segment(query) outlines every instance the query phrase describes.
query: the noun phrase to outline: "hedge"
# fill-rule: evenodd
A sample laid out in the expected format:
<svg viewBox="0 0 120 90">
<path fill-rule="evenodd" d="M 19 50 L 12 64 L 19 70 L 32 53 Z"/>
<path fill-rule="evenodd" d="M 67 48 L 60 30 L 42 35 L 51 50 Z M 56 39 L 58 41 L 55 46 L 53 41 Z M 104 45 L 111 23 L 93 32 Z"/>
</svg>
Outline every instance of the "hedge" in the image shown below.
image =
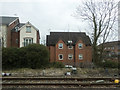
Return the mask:
<svg viewBox="0 0 120 90">
<path fill-rule="evenodd" d="M 46 67 L 49 63 L 49 53 L 47 47 L 43 45 L 37 44 L 32 44 L 25 47 L 19 48 L 2 48 L 2 67 L 3 69 L 7 69 L 22 68 L 34 68 L 32 69 L 38 68 L 42 68 Z"/>
</svg>

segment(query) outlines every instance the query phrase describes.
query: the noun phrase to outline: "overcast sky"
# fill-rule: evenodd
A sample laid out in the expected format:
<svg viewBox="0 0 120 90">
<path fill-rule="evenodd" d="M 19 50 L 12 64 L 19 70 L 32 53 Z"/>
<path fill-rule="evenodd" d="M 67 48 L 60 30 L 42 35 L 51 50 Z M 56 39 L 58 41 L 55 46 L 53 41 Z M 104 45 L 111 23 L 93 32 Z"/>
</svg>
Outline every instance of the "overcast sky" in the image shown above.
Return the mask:
<svg viewBox="0 0 120 90">
<path fill-rule="evenodd" d="M 44 39 L 46 34 L 49 34 L 50 31 L 69 31 L 78 31 L 85 32 L 87 28 L 86 29 L 87 25 L 86 23 L 79 20 L 74 17 L 73 16 L 77 6 L 80 5 L 82 0 L 18 0 L 20 1 L 14 0 L 0 0 L 0 16 L 15 16 L 19 17 L 21 23 L 26 23 L 28 21 L 32 23 L 35 27 L 39 29 L 41 36 L 42 39 Z"/>
</svg>

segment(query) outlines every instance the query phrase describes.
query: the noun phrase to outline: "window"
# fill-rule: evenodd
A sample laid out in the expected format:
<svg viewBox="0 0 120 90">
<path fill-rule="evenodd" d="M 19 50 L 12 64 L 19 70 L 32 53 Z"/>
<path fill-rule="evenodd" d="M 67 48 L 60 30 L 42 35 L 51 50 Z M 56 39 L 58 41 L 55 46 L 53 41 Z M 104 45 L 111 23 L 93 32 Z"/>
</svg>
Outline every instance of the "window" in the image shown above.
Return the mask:
<svg viewBox="0 0 120 90">
<path fill-rule="evenodd" d="M 24 38 L 24 46 L 26 46 L 30 44 L 33 44 L 33 38 Z"/>
<path fill-rule="evenodd" d="M 15 32 L 18 32 L 19 27 L 15 27 Z"/>
<path fill-rule="evenodd" d="M 63 60 L 63 54 L 59 54 L 59 60 Z"/>
<path fill-rule="evenodd" d="M 31 33 L 31 26 L 26 26 L 26 31 L 27 33 Z"/>
<path fill-rule="evenodd" d="M 105 46 L 104 50 L 108 49 L 106 48 Z"/>
<path fill-rule="evenodd" d="M 80 42 L 78 45 L 79 50 L 80 49 L 82 49 L 82 44 Z"/>
<path fill-rule="evenodd" d="M 118 55 L 120 55 L 120 52 L 118 52 Z"/>
<path fill-rule="evenodd" d="M 68 44 L 72 44 L 72 40 L 68 40 Z"/>
<path fill-rule="evenodd" d="M 114 50 L 114 47 L 111 48 Z"/>
<path fill-rule="evenodd" d="M 30 38 L 29 40 L 29 44 L 32 44 L 32 40 Z"/>
<path fill-rule="evenodd" d="M 83 59 L 83 55 L 81 54 L 79 54 L 79 60 L 82 60 Z"/>
<path fill-rule="evenodd" d="M 115 55 L 115 52 L 111 52 L 112 55 Z"/>
<path fill-rule="evenodd" d="M 71 60 L 73 59 L 73 54 L 68 54 L 68 59 Z"/>
<path fill-rule="evenodd" d="M 61 43 L 59 43 L 58 47 L 59 49 L 63 49 L 63 44 Z"/>
<path fill-rule="evenodd" d="M 120 51 L 120 44 L 118 44 L 118 48 Z"/>
<path fill-rule="evenodd" d="M 68 46 L 68 49 L 73 49 L 73 46 L 69 45 L 71 46 Z"/>
</svg>

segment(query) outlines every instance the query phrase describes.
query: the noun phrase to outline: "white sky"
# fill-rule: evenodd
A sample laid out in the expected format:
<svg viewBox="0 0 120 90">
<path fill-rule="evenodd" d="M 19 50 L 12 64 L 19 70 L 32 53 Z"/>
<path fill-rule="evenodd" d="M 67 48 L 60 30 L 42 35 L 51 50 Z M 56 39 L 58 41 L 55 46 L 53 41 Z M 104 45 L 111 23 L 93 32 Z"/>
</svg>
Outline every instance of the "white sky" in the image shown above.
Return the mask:
<svg viewBox="0 0 120 90">
<path fill-rule="evenodd" d="M 85 32 L 87 25 L 86 23 L 80 20 L 79 20 L 72 16 L 75 11 L 76 7 L 81 4 L 81 1 L 83 0 L 0 0 L 0 16 L 15 16 L 16 13 L 19 18 L 21 23 L 27 23 L 25 22 L 30 21 L 35 27 L 39 29 L 41 36 L 42 39 L 44 39 L 46 34 L 49 34 L 50 31 L 68 31 L 78 31 Z M 52 30 L 49 30 L 50 29 Z"/>
</svg>

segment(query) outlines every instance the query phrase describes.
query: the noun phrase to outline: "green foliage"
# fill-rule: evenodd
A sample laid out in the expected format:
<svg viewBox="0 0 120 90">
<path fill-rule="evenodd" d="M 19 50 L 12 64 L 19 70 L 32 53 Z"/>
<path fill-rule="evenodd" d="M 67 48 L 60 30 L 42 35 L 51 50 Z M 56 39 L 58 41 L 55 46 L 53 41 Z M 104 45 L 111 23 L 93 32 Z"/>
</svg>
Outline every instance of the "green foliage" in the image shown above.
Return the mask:
<svg viewBox="0 0 120 90">
<path fill-rule="evenodd" d="M 64 68 L 65 67 L 63 63 L 61 62 L 52 62 L 51 64 L 50 62 L 50 67 L 57 68 Z"/>
<path fill-rule="evenodd" d="M 18 55 L 19 57 L 18 51 L 19 53 L 19 49 L 15 48 L 3 48 L 2 51 L 2 66 L 3 68 L 7 68 L 10 69 L 8 68 L 18 67 L 17 65 L 18 63 L 18 57 L 19 59 Z M 13 67 L 11 67 L 11 66 L 12 66 Z"/>
<path fill-rule="evenodd" d="M 109 68 L 118 68 L 118 62 L 113 61 L 109 60 L 104 60 L 106 61 L 99 64 L 100 67 Z"/>
<path fill-rule="evenodd" d="M 30 46 L 26 47 L 26 51 L 27 53 L 26 54 L 26 58 L 28 61 L 28 65 L 29 67 L 34 69 L 35 68 L 42 68 L 48 65 L 49 63 L 49 54 L 47 48 L 43 45 L 35 44 L 31 44 L 33 45 L 28 45 Z"/>
<path fill-rule="evenodd" d="M 3 48 L 2 51 L 2 60 L 3 58 L 2 63 L 2 65 L 3 69 L 7 69 L 20 68 L 34 68 L 32 69 L 39 68 L 43 68 L 47 66 L 48 66 L 49 62 L 49 53 L 47 49 L 44 45 L 36 44 L 33 44 L 29 45 L 27 47 L 17 48 Z"/>
</svg>

